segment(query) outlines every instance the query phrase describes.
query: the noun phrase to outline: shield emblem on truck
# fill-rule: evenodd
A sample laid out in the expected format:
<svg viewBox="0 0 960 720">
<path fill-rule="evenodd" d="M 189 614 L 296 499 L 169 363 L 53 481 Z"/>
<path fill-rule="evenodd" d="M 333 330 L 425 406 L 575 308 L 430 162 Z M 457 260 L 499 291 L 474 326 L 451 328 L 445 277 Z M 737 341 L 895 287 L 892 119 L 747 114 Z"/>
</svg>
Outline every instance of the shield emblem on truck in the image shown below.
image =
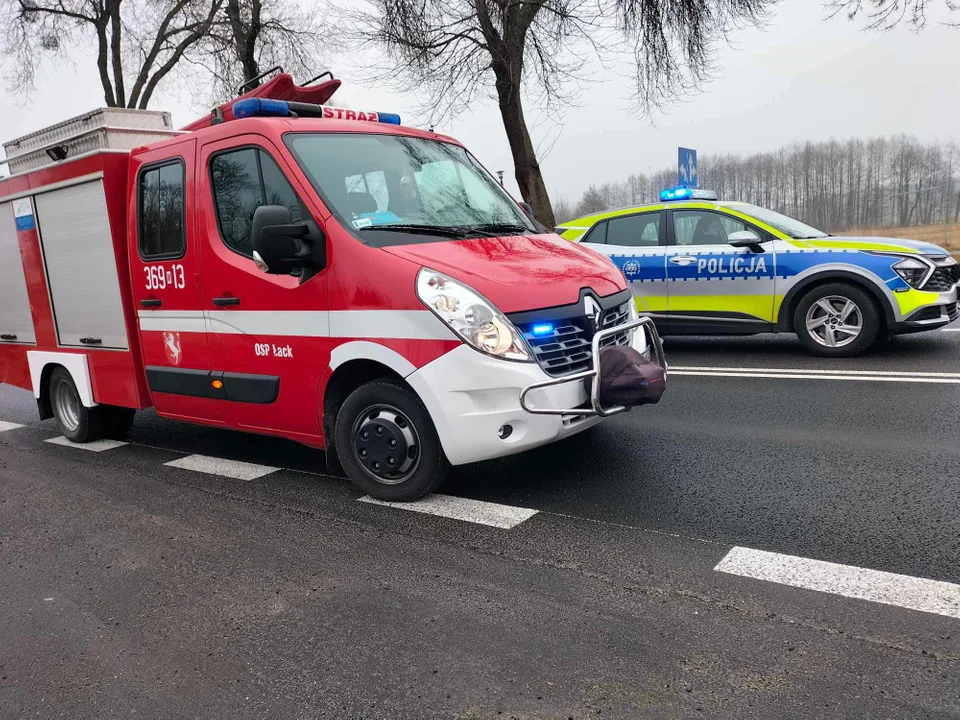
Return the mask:
<svg viewBox="0 0 960 720">
<path fill-rule="evenodd" d="M 168 360 L 172 365 L 177 366 L 180 364 L 182 357 L 181 340 L 178 332 L 163 332 L 163 341 L 165 353 Z"/>
</svg>

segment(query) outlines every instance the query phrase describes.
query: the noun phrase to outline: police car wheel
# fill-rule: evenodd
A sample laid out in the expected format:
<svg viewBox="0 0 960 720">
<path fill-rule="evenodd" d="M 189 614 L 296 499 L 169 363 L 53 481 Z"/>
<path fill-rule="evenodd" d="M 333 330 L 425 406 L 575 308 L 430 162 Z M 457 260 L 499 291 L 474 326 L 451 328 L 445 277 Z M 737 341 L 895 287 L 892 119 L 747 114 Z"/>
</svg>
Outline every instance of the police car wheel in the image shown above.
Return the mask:
<svg viewBox="0 0 960 720">
<path fill-rule="evenodd" d="M 797 305 L 794 316 L 794 329 L 803 345 L 810 351 L 818 355 L 834 357 L 849 357 L 861 353 L 873 344 L 877 337 L 882 323 L 879 311 L 873 299 L 864 291 L 848 283 L 836 282 L 818 286 L 803 296 Z"/>
<path fill-rule="evenodd" d="M 416 500 L 430 492 L 444 480 L 449 466 L 443 452 L 434 426 L 428 412 L 416 394 L 399 382 L 388 380 L 376 380 L 363 385 L 348 396 L 337 414 L 335 433 L 338 456 L 346 473 L 357 486 L 377 499 L 403 502 Z"/>
<path fill-rule="evenodd" d="M 75 384 L 70 374 L 65 368 L 57 367 L 51 373 L 49 384 L 49 397 L 55 419 L 62 434 L 72 442 L 81 443 L 96 441 L 103 436 L 104 426 L 103 407 L 86 407 L 82 404 Z"/>
</svg>

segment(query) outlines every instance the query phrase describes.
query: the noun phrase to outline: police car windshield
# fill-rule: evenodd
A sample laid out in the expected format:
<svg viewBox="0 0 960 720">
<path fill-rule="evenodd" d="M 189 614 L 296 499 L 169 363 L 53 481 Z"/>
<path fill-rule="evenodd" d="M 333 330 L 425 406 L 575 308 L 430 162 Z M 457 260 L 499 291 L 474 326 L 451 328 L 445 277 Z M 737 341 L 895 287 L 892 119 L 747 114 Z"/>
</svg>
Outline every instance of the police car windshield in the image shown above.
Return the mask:
<svg viewBox="0 0 960 720">
<path fill-rule="evenodd" d="M 285 141 L 317 192 L 342 223 L 371 245 L 391 245 L 538 232 L 520 208 L 490 175 L 462 147 L 439 141 L 386 134 L 297 133 L 286 136 Z"/>
<path fill-rule="evenodd" d="M 754 218 L 781 231 L 793 239 L 810 239 L 827 237 L 827 234 L 811 226 L 805 224 L 788 216 L 752 204 L 751 203 L 729 203 L 728 206 Z"/>
</svg>

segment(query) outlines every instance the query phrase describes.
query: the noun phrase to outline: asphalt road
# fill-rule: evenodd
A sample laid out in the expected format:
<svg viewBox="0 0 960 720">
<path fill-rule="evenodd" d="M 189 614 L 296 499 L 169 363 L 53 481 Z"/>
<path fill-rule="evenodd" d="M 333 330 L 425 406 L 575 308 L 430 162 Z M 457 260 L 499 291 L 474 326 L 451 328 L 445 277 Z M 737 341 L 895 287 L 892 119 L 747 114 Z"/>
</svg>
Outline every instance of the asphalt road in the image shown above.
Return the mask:
<svg viewBox="0 0 960 720">
<path fill-rule="evenodd" d="M 668 359 L 674 372 L 661 405 L 630 412 L 570 440 L 515 457 L 457 469 L 441 494 L 539 511 L 510 530 L 359 502 L 360 493 L 344 480 L 322 476 L 319 454 L 289 442 L 173 423 L 142 412 L 125 446 L 94 454 L 45 442 L 58 434 L 52 422 L 39 423 L 31 393 L 0 386 L 0 421 L 25 425 L 0 434 L 0 717 L 352 717 L 374 718 L 797 717 L 960 717 L 960 614 L 919 611 L 850 597 L 871 584 L 870 569 L 960 585 L 960 386 L 948 374 L 960 372 L 960 331 L 899 338 L 890 347 L 847 362 L 807 357 L 792 338 L 667 339 Z M 714 570 L 737 547 L 844 565 L 856 578 L 818 591 Z M 164 465 L 193 453 L 278 467 L 279 471 L 247 482 Z M 957 592 L 957 585 L 920 585 L 920 596 Z"/>
</svg>

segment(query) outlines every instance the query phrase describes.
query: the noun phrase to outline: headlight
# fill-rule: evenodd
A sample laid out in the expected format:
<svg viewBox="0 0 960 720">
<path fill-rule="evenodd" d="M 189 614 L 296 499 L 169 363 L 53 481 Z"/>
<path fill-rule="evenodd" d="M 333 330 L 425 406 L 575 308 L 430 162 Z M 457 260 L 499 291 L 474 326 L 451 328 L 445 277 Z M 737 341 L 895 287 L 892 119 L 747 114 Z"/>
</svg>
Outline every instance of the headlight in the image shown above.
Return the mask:
<svg viewBox="0 0 960 720">
<path fill-rule="evenodd" d="M 420 300 L 467 343 L 484 353 L 500 358 L 521 361 L 532 361 L 531 355 L 519 333 L 509 320 L 489 302 L 468 286 L 441 273 L 423 267 L 417 278 L 417 293 Z"/>
<path fill-rule="evenodd" d="M 929 264 L 917 258 L 908 257 L 901 260 L 892 265 L 892 269 L 909 285 L 915 289 L 919 289 L 924 283 L 932 269 Z"/>
</svg>

